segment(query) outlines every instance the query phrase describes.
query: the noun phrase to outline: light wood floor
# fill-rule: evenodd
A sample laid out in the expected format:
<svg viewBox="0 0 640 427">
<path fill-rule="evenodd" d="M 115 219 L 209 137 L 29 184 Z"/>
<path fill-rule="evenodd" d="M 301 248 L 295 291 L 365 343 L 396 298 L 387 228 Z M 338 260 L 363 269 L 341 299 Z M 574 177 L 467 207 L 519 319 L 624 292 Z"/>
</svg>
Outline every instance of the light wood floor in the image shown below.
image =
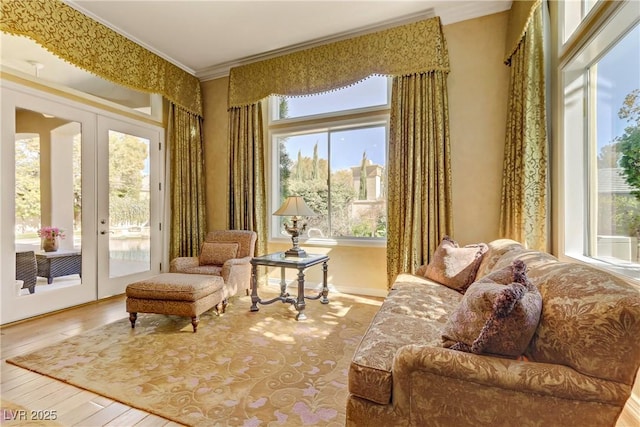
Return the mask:
<svg viewBox="0 0 640 427">
<path fill-rule="evenodd" d="M 89 427 L 98 426 L 138 426 L 142 427 L 181 426 L 176 423 L 131 407 L 93 393 L 6 363 L 6 359 L 16 355 L 23 354 L 57 342 L 69 337 L 128 316 L 124 309 L 124 297 L 121 296 L 79 307 L 1 328 L 1 391 L 2 409 L 0 413 L 0 425 L 52 425 Z M 41 411 L 40 415 L 52 415 L 55 410 L 56 422 L 34 424 L 18 420 L 10 421 L 25 414 L 29 416 L 31 411 Z"/>
<path fill-rule="evenodd" d="M 66 338 L 128 316 L 124 309 L 124 296 L 120 296 L 53 314 L 3 327 L 0 329 L 1 345 L 1 396 L 0 425 L 52 425 L 89 427 L 98 426 L 173 426 L 181 426 L 179 424 L 61 382 L 6 363 L 6 359 L 16 355 L 23 354 L 60 341 Z M 34 424 L 10 419 L 23 414 L 16 410 L 39 411 L 56 411 L 56 422 Z M 615 427 L 639 427 L 640 422 L 626 407 Z"/>
</svg>

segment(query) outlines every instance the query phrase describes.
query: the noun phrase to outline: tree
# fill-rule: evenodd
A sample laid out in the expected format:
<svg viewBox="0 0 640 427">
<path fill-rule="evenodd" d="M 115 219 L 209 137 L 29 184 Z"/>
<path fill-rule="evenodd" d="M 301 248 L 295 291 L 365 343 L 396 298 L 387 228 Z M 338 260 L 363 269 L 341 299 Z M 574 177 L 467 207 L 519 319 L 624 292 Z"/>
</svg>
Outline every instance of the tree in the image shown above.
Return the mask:
<svg viewBox="0 0 640 427">
<path fill-rule="evenodd" d="M 360 171 L 359 194 L 358 200 L 367 200 L 367 188 L 366 165 L 367 167 L 366 149 L 363 153 Z"/>
<path fill-rule="evenodd" d="M 21 226 L 23 232 L 25 232 L 27 226 L 38 227 L 40 220 L 40 199 L 41 195 L 40 190 L 40 147 L 39 138 L 30 138 L 26 139 L 15 140 L 15 172 L 16 176 L 15 211 L 17 225 Z"/>
<path fill-rule="evenodd" d="M 289 190 L 289 182 L 291 175 L 292 161 L 288 154 L 286 150 L 286 146 L 287 138 L 278 138 L 279 163 L 280 183 L 280 194 L 283 200 L 285 199 L 290 195 Z"/>
<path fill-rule="evenodd" d="M 109 201 L 111 225 L 129 225 L 134 224 L 141 225 L 149 218 L 149 201 L 141 198 L 143 187 L 143 172 L 145 168 L 145 162 L 148 156 L 148 145 L 142 140 L 134 136 L 114 132 L 110 133 L 109 152 L 109 179 L 111 188 Z"/>
<path fill-rule="evenodd" d="M 602 147 L 598 156 L 598 169 L 609 168 L 618 168 L 620 159 L 622 155 L 619 150 L 620 148 L 618 143 L 611 143 Z"/>
<path fill-rule="evenodd" d="M 617 140 L 622 154 L 619 162 L 624 171 L 625 177 L 627 182 L 633 189 L 632 194 L 640 199 L 640 89 L 635 89 L 626 96 L 622 106 L 618 113 L 619 118 L 626 120 L 629 124 L 625 129 L 624 134 L 616 139 Z"/>
<path fill-rule="evenodd" d="M 313 164 L 312 175 L 312 179 L 316 179 L 319 177 L 318 164 L 318 142 L 316 142 L 314 146 L 313 153 Z"/>
</svg>

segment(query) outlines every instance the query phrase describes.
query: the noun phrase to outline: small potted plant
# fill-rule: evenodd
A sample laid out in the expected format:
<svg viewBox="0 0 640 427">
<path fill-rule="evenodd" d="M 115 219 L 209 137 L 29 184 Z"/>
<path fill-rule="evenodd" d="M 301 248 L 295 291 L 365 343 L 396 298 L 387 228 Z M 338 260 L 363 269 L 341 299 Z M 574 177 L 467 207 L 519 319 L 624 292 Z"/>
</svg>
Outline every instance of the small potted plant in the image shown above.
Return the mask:
<svg viewBox="0 0 640 427">
<path fill-rule="evenodd" d="M 57 251 L 58 247 L 58 238 L 65 239 L 64 231 L 57 227 L 46 226 L 38 229 L 38 236 L 41 237 L 42 249 L 46 252 L 52 252 Z"/>
</svg>

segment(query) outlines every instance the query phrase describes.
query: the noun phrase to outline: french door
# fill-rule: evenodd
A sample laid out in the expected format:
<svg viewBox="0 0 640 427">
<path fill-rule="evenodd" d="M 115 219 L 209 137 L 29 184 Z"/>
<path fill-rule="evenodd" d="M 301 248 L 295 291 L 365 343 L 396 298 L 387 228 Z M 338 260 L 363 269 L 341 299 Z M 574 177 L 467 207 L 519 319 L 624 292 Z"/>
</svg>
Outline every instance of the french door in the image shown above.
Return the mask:
<svg viewBox="0 0 640 427">
<path fill-rule="evenodd" d="M 160 224 L 160 208 L 159 167 L 150 167 L 160 163 L 160 142 L 161 134 L 158 129 L 152 129 L 110 118 L 98 117 L 98 159 L 109 159 L 98 163 L 98 190 L 97 194 L 98 208 L 98 298 L 124 293 L 127 283 L 160 272 L 161 254 L 161 245 L 151 243 L 161 241 Z"/>
<path fill-rule="evenodd" d="M 159 273 L 163 246 L 160 220 L 162 203 L 162 128 L 3 80 L 0 83 L 1 119 L 0 175 L 2 179 L 3 196 L 0 200 L 0 268 L 1 324 L 6 323 L 123 293 L 127 283 Z M 40 241 L 47 226 L 61 231 L 56 252 L 44 252 Z"/>
</svg>

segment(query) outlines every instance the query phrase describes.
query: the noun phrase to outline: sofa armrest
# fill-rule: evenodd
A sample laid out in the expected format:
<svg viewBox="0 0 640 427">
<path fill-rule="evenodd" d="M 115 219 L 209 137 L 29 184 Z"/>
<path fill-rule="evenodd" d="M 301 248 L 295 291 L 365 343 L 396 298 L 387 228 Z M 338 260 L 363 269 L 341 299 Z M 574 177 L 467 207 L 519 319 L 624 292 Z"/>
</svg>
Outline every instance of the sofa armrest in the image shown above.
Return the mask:
<svg viewBox="0 0 640 427">
<path fill-rule="evenodd" d="M 409 345 L 399 348 L 395 355 L 392 368 L 393 376 L 393 402 L 411 402 L 412 378 L 416 373 L 441 377 L 444 383 L 449 379 L 452 383 L 452 388 L 439 386 L 430 390 L 419 390 L 420 394 L 446 394 L 451 398 L 451 389 L 456 389 L 455 398 L 464 399 L 466 392 L 460 388 L 468 387 L 477 389 L 478 385 L 485 387 L 504 390 L 507 397 L 514 392 L 530 394 L 532 399 L 538 396 L 582 401 L 597 402 L 610 405 L 624 405 L 631 386 L 581 374 L 568 366 L 509 359 L 461 352 L 444 348 L 415 345 Z"/>
<path fill-rule="evenodd" d="M 185 271 L 186 269 L 199 266 L 199 257 L 178 257 L 170 261 L 170 272 L 180 273 Z"/>
<path fill-rule="evenodd" d="M 225 262 L 222 267 L 221 275 L 227 287 L 228 296 L 234 296 L 239 290 L 243 289 L 247 290 L 250 289 L 251 267 L 250 261 L 253 257 L 247 256 L 248 257 L 230 259 Z"/>
</svg>

